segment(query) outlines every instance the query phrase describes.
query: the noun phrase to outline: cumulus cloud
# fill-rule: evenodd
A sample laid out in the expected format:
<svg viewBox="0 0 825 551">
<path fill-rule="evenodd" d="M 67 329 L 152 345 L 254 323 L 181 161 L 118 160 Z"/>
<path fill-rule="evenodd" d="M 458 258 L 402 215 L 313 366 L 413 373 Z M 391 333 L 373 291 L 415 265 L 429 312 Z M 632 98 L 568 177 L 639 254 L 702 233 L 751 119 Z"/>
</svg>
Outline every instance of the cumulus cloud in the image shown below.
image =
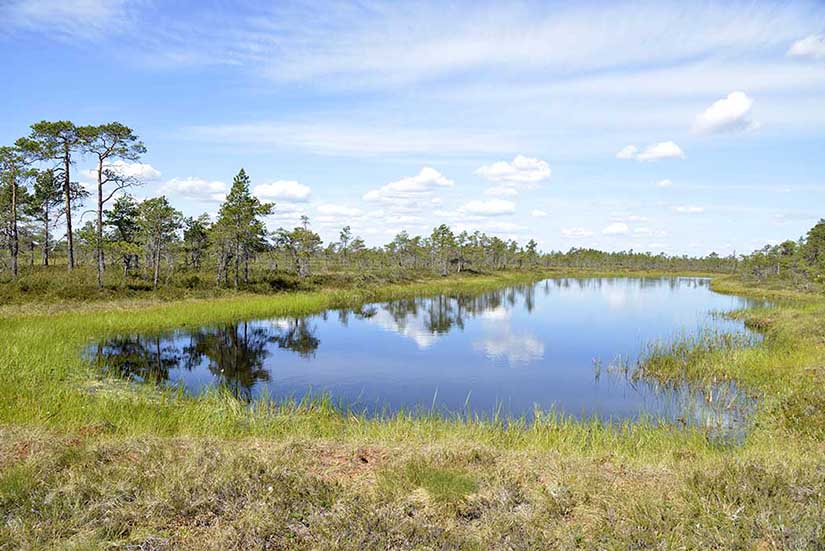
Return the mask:
<svg viewBox="0 0 825 551">
<path fill-rule="evenodd" d="M 362 215 L 363 211 L 355 207 L 351 207 L 342 205 L 326 204 L 322 204 L 315 208 L 320 214 L 325 215 L 337 216 L 358 217 Z"/>
<path fill-rule="evenodd" d="M 684 159 L 685 155 L 679 146 L 672 141 L 668 141 L 655 144 L 649 146 L 643 151 L 636 156 L 637 160 L 642 161 L 652 161 L 661 159 L 676 158 Z"/>
<path fill-rule="evenodd" d="M 787 53 L 790 57 L 805 57 L 815 59 L 825 59 L 825 34 L 815 34 L 808 36 L 793 43 Z"/>
<path fill-rule="evenodd" d="M 634 145 L 628 145 L 623 148 L 616 154 L 616 158 L 625 160 L 652 161 L 675 158 L 684 159 L 685 157 L 684 153 L 678 145 L 672 141 L 667 141 L 649 145 L 643 151 Z"/>
<path fill-rule="evenodd" d="M 697 206 L 691 205 L 681 205 L 673 207 L 673 211 L 678 213 L 687 214 L 697 214 L 702 213 L 705 211 L 704 207 Z"/>
<path fill-rule="evenodd" d="M 659 188 L 669 188 L 673 186 L 673 182 L 669 179 L 662 179 L 657 182 L 656 185 Z"/>
<path fill-rule="evenodd" d="M 693 132 L 704 134 L 747 131 L 755 129 L 760 125 L 751 119 L 751 112 L 753 100 L 741 91 L 732 92 L 726 97 L 715 102 L 696 117 L 693 127 Z"/>
<path fill-rule="evenodd" d="M 123 177 L 128 178 L 133 178 L 141 182 L 150 182 L 159 180 L 161 176 L 161 172 L 148 163 L 130 162 L 121 160 L 117 160 L 113 162 L 104 164 L 104 169 L 109 169 Z M 91 169 L 82 171 L 81 175 L 89 180 L 96 181 L 97 177 L 97 169 Z"/>
<path fill-rule="evenodd" d="M 511 329 L 508 325 L 503 327 L 487 338 L 476 340 L 473 344 L 474 349 L 484 352 L 487 357 L 506 359 L 511 366 L 525 364 L 543 358 L 545 351 L 544 343 L 533 335 L 527 333 L 521 334 L 511 333 Z"/>
<path fill-rule="evenodd" d="M 421 208 L 421 204 L 424 200 L 436 205 L 433 199 L 436 191 L 441 188 L 449 188 L 454 186 L 454 182 L 446 177 L 436 170 L 430 167 L 423 167 L 416 176 L 406 177 L 369 191 L 363 195 L 363 200 L 383 203 L 389 208 L 397 210 L 416 210 Z"/>
<path fill-rule="evenodd" d="M 478 168 L 475 173 L 490 181 L 497 182 L 524 183 L 538 183 L 551 177 L 551 170 L 547 162 L 536 158 L 532 158 L 521 155 L 517 155 L 511 162 L 504 161 L 500 161 Z"/>
<path fill-rule="evenodd" d="M 531 211 L 531 216 L 536 217 L 546 217 L 548 214 L 544 211 L 539 209 L 535 209 Z"/>
<path fill-rule="evenodd" d="M 143 181 L 157 181 L 161 176 L 161 172 L 149 164 L 134 162 L 134 163 L 118 160 L 105 166 L 126 177 L 133 177 Z"/>
<path fill-rule="evenodd" d="M 292 180 L 279 180 L 271 183 L 256 185 L 253 189 L 253 194 L 265 200 L 278 200 L 288 202 L 304 202 L 308 201 L 311 194 L 311 188 L 296 181 Z"/>
<path fill-rule="evenodd" d="M 515 187 L 504 185 L 499 186 L 494 186 L 489 188 L 484 191 L 485 195 L 496 196 L 508 197 L 517 196 L 519 192 Z"/>
<path fill-rule="evenodd" d="M 483 216 L 495 216 L 508 214 L 512 214 L 515 210 L 515 204 L 511 201 L 499 199 L 485 200 L 487 201 L 477 200 L 473 200 L 465 204 L 459 208 L 459 212 L 472 215 Z"/>
<path fill-rule="evenodd" d="M 562 235 L 569 238 L 581 238 L 588 237 L 592 236 L 594 232 L 588 229 L 579 227 L 573 227 L 571 228 L 563 228 L 561 231 Z"/>
<path fill-rule="evenodd" d="M 626 160 L 635 159 L 638 152 L 638 147 L 634 145 L 627 145 L 617 152 L 616 157 L 618 159 Z"/>
<path fill-rule="evenodd" d="M 645 222 L 649 219 L 646 217 L 641 215 L 631 214 L 624 212 L 612 212 L 611 215 L 611 220 L 614 222 Z"/>
<path fill-rule="evenodd" d="M 221 202 L 225 199 L 227 188 L 227 184 L 220 181 L 209 181 L 201 178 L 193 177 L 180 178 L 176 177 L 164 183 L 162 189 L 166 192 L 174 193 L 191 199 L 215 201 Z"/>
<path fill-rule="evenodd" d="M 626 223 L 620 222 L 616 222 L 609 225 L 602 230 L 602 233 L 606 235 L 622 235 L 627 234 L 631 231 L 629 227 Z"/>
<path fill-rule="evenodd" d="M 279 227 L 284 227 L 297 226 L 300 222 L 301 215 L 309 215 L 304 205 L 299 203 L 279 202 L 276 207 L 272 215 L 268 216 L 268 227 L 273 230 Z"/>
<path fill-rule="evenodd" d="M 509 233 L 511 236 L 528 229 L 526 226 L 511 222 L 503 221 L 491 221 L 485 223 L 479 224 L 477 228 L 462 228 L 465 229 L 478 229 L 492 233 Z"/>
</svg>

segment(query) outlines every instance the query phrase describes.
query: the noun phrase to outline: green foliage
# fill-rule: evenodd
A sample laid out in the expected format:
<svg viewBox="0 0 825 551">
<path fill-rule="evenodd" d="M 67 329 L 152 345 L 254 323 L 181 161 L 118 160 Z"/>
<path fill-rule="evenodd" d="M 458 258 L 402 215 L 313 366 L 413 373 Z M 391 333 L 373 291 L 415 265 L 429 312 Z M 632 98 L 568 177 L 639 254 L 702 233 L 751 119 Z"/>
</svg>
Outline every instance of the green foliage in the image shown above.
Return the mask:
<svg viewBox="0 0 825 551">
<path fill-rule="evenodd" d="M 42 252 L 44 266 L 49 264 L 49 258 L 53 245 L 53 231 L 61 215 L 62 197 L 62 184 L 57 179 L 52 169 L 37 171 L 32 196 L 27 213 L 39 225 L 38 232 L 38 238 Z"/>
<path fill-rule="evenodd" d="M 816 271 L 819 280 L 825 280 L 825 219 L 821 219 L 807 234 L 807 238 L 804 244 L 800 249 L 801 255 L 811 268 Z"/>
<path fill-rule="evenodd" d="M 258 198 L 252 195 L 250 189 L 250 179 L 243 168 L 234 178 L 232 187 L 219 211 L 217 220 L 211 229 L 210 239 L 218 250 L 218 281 L 225 283 L 228 277 L 228 269 L 230 262 L 234 263 L 234 287 L 239 288 L 242 268 L 244 284 L 249 282 L 249 264 L 256 254 L 266 248 L 267 231 L 262 217 L 272 213 L 275 204 L 261 202 Z"/>
<path fill-rule="evenodd" d="M 784 282 L 794 287 L 809 290 L 813 290 L 825 283 L 825 218 L 819 222 L 807 233 L 807 237 L 796 242 L 788 240 L 773 246 L 768 245 L 741 259 L 741 271 L 743 278 L 763 281 Z"/>
<path fill-rule="evenodd" d="M 197 271 L 201 268 L 203 258 L 206 254 L 209 246 L 209 236 L 211 228 L 211 224 L 208 215 L 204 214 L 196 218 L 188 217 L 184 219 L 183 245 L 185 256 L 185 263 L 187 267 L 191 267 Z"/>
<path fill-rule="evenodd" d="M 160 274 L 161 257 L 166 249 L 174 242 L 181 227 L 183 218 L 182 214 L 171 206 L 165 196 L 147 199 L 138 206 L 138 235 L 144 246 L 153 268 L 153 288 L 157 288 Z"/>
<path fill-rule="evenodd" d="M 286 250 L 290 256 L 295 267 L 295 272 L 302 278 L 309 276 L 312 258 L 321 250 L 322 240 L 318 234 L 308 229 L 308 220 L 305 220 L 304 226 L 295 228 L 291 231 L 282 228 L 278 229 L 275 235 L 275 245 Z"/>
</svg>

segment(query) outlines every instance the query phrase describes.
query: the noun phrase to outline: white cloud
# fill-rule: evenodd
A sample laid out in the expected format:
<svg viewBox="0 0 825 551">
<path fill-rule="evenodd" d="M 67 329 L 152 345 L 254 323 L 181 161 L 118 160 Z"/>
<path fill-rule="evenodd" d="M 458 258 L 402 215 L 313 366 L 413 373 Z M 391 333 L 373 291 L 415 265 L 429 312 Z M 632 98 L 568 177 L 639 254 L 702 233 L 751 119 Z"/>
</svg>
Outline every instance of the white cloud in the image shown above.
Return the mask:
<svg viewBox="0 0 825 551">
<path fill-rule="evenodd" d="M 310 215 L 303 204 L 284 202 L 278 202 L 272 214 L 268 218 L 268 227 L 273 230 L 279 227 L 296 227 L 300 222 L 301 215 Z M 310 217 L 312 222 L 316 221 Z"/>
<path fill-rule="evenodd" d="M 810 35 L 793 43 L 787 53 L 789 56 L 798 57 L 807 57 L 815 59 L 825 59 L 825 34 L 820 34 L 816 35 Z"/>
<path fill-rule="evenodd" d="M 400 215 L 402 216 L 393 217 L 393 222 L 404 224 L 422 224 L 425 220 L 422 216 L 405 215 Z"/>
<path fill-rule="evenodd" d="M 750 118 L 753 100 L 742 91 L 733 91 L 726 97 L 715 102 L 704 111 L 696 117 L 693 127 L 693 132 L 707 134 L 752 130 L 757 128 L 758 124 Z"/>
<path fill-rule="evenodd" d="M 394 316 L 384 308 L 376 310 L 375 315 L 365 318 L 368 322 L 374 324 L 387 331 L 397 333 L 415 342 L 419 349 L 425 349 L 433 345 L 438 340 L 439 335 L 427 327 L 424 317 L 411 314 L 407 314 L 402 317 Z"/>
<path fill-rule="evenodd" d="M 638 153 L 638 148 L 634 145 L 627 145 L 620 150 L 616 155 L 617 159 L 627 160 L 634 159 Z"/>
<path fill-rule="evenodd" d="M 593 236 L 594 232 L 588 229 L 583 228 L 579 227 L 573 227 L 571 228 L 563 228 L 561 231 L 562 235 L 569 238 L 581 238 Z"/>
<path fill-rule="evenodd" d="M 180 178 L 176 177 L 164 183 L 160 188 L 165 192 L 171 192 L 189 198 L 198 200 L 223 201 L 228 187 L 224 182 L 218 181 L 209 181 L 201 178 L 193 177 Z"/>
<path fill-rule="evenodd" d="M 524 183 L 538 183 L 551 177 L 551 170 L 547 162 L 536 158 L 532 158 L 521 155 L 517 155 L 511 162 L 504 161 L 500 161 L 478 168 L 475 173 L 490 181 L 497 182 Z"/>
<path fill-rule="evenodd" d="M 107 166 L 119 174 L 128 177 L 133 177 L 143 181 L 157 181 L 161 176 L 161 172 L 149 164 L 117 160 Z"/>
<path fill-rule="evenodd" d="M 531 211 L 531 216 L 536 217 L 546 217 L 548 214 L 544 211 L 539 209 L 535 209 Z"/>
<path fill-rule="evenodd" d="M 327 204 L 323 204 L 316 207 L 316 210 L 323 215 L 343 216 L 352 217 L 358 217 L 362 215 L 363 211 L 355 207 L 351 207 L 342 205 Z"/>
<path fill-rule="evenodd" d="M 478 229 L 489 232 L 502 234 L 503 233 L 509 233 L 511 236 L 517 233 L 522 232 L 528 229 L 526 226 L 511 222 L 503 221 L 490 221 L 478 225 L 478 228 L 463 228 L 468 230 L 473 229 Z"/>
<path fill-rule="evenodd" d="M 499 199 L 485 200 L 487 201 L 477 200 L 473 200 L 465 204 L 459 208 L 459 212 L 472 215 L 485 216 L 495 216 L 515 213 L 515 204 L 511 201 Z"/>
<path fill-rule="evenodd" d="M 518 334 L 513 333 L 508 323 L 502 327 L 496 327 L 492 335 L 472 342 L 474 349 L 484 352 L 488 357 L 506 359 L 511 366 L 528 363 L 543 358 L 545 351 L 544 343 L 533 335 L 528 333 Z"/>
<path fill-rule="evenodd" d="M 485 195 L 506 197 L 510 197 L 517 196 L 519 191 L 514 187 L 503 185 L 501 186 L 494 186 L 487 189 L 484 192 Z"/>
<path fill-rule="evenodd" d="M 672 141 L 668 141 L 655 144 L 649 146 L 635 157 L 640 161 L 651 161 L 672 158 L 677 158 L 684 159 L 685 155 L 679 146 Z"/>
<path fill-rule="evenodd" d="M 416 127 L 394 125 L 361 117 L 358 123 L 353 123 L 348 117 L 341 121 L 276 121 L 188 127 L 183 129 L 181 133 L 184 138 L 220 146 L 243 146 L 265 152 L 284 149 L 309 151 L 316 154 L 340 156 L 412 155 L 441 155 L 490 154 L 520 148 L 525 140 L 509 130 L 480 130 L 473 128 Z"/>
<path fill-rule="evenodd" d="M 416 176 L 406 177 L 369 191 L 362 196 L 364 200 L 374 202 L 381 202 L 391 209 L 408 211 L 419 210 L 423 207 L 422 202 L 426 201 L 432 203 L 435 193 L 438 189 L 454 187 L 454 183 L 435 169 L 424 166 Z"/>
<path fill-rule="evenodd" d="M 622 235 L 626 234 L 630 232 L 630 227 L 625 223 L 621 222 L 617 222 L 609 225 L 602 230 L 602 233 L 606 235 Z"/>
<path fill-rule="evenodd" d="M 673 186 L 673 182 L 669 179 L 662 179 L 657 182 L 656 185 L 659 188 L 669 188 Z"/>
<path fill-rule="evenodd" d="M 4 25 L 32 31 L 47 31 L 55 33 L 62 38 L 74 40 L 94 39 L 105 33 L 128 29 L 133 19 L 134 7 L 126 0 L 10 0 L 6 2 L 0 2 L 0 20 L 4 21 Z M 0 30 L 1 36 L 4 30 Z"/>
<path fill-rule="evenodd" d="M 705 211 L 704 207 L 697 206 L 691 205 L 681 205 L 673 207 L 673 211 L 678 213 L 687 214 L 695 214 L 702 213 Z"/>
<path fill-rule="evenodd" d="M 649 219 L 643 215 L 630 214 L 619 212 L 611 213 L 611 217 L 612 221 L 617 222 L 645 222 Z"/>
<path fill-rule="evenodd" d="M 616 158 L 625 160 L 634 159 L 640 161 L 652 161 L 675 158 L 684 159 L 685 155 L 680 147 L 672 141 L 667 141 L 649 145 L 641 152 L 636 145 L 629 145 L 624 147 L 616 154 Z"/>
<path fill-rule="evenodd" d="M 660 67 L 718 52 L 734 55 L 759 47 L 784 46 L 804 30 L 822 23 L 822 16 L 797 6 L 779 9 L 772 3 L 749 3 L 745 12 L 741 3 L 654 3 L 632 11 L 622 4 L 600 5 L 596 14 L 591 4 L 512 5 L 504 2 L 471 10 L 463 3 L 440 3 L 377 9 L 371 3 L 361 8 L 334 10 L 334 17 L 310 7 L 292 8 L 286 13 L 276 12 L 270 16 L 287 28 L 277 41 L 267 40 L 273 23 L 267 18 L 255 18 L 256 32 L 248 33 L 253 46 L 245 56 L 265 62 L 266 74 L 277 81 L 321 83 L 343 86 L 390 87 L 476 71 L 491 73 L 527 71 L 554 76 L 577 71 L 592 73 L 602 69 L 646 64 Z M 277 19 L 291 15 L 299 20 L 318 20 L 326 24 L 321 31 Z M 237 34 L 221 33 L 208 47 L 213 51 Z"/>
<path fill-rule="evenodd" d="M 161 176 L 161 172 L 148 163 L 130 162 L 121 160 L 117 160 L 110 163 L 104 164 L 104 168 L 112 170 L 123 177 L 134 178 L 141 182 L 151 182 L 159 180 Z M 97 169 L 90 169 L 81 172 L 82 176 L 96 182 L 97 180 Z"/>
<path fill-rule="evenodd" d="M 265 200 L 279 200 L 289 202 L 304 202 L 308 201 L 311 194 L 311 188 L 294 180 L 279 180 L 271 183 L 256 185 L 253 189 L 253 194 Z"/>
</svg>

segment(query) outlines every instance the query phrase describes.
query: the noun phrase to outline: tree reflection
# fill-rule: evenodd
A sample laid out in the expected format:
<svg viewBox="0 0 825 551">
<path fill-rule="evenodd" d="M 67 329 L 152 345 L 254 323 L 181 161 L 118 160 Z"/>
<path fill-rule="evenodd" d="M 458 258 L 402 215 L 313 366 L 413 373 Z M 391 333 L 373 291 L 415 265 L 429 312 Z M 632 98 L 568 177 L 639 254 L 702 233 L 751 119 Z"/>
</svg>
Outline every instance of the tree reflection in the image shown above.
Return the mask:
<svg viewBox="0 0 825 551">
<path fill-rule="evenodd" d="M 270 332 L 265 326 L 251 326 L 247 321 L 211 329 L 197 331 L 191 335 L 189 345 L 183 347 L 184 353 L 182 367 L 192 369 L 201 365 L 204 360 L 208 361 L 207 369 L 227 388 L 237 397 L 249 397 L 256 383 L 270 381 L 270 373 L 264 366 L 264 360 L 269 354 L 267 348 L 270 338 Z"/>
<path fill-rule="evenodd" d="M 279 348 L 291 350 L 298 353 L 301 357 L 308 358 L 313 357 L 320 344 L 320 340 L 315 335 L 315 328 L 308 322 L 309 318 L 295 318 L 293 319 L 283 320 L 277 325 L 279 333 L 271 339 L 278 344 Z"/>
<path fill-rule="evenodd" d="M 272 342 L 282 349 L 294 351 L 302 357 L 312 357 L 320 344 L 309 318 L 297 318 L 269 323 L 240 322 L 217 327 L 198 329 L 183 337 L 175 335 L 143 337 L 135 336 L 117 337 L 104 344 L 97 345 L 94 352 L 98 364 L 107 372 L 141 381 L 164 383 L 170 380 L 170 371 L 177 369 L 192 371 L 205 367 L 216 378 L 217 383 L 229 389 L 238 398 L 250 398 L 257 383 L 269 381 L 271 376 L 269 369 L 265 364 Z"/>
<path fill-rule="evenodd" d="M 120 337 L 113 339 L 104 345 L 100 343 L 96 349 L 96 360 L 105 372 L 119 376 L 144 381 L 155 381 L 162 382 L 169 379 L 169 370 L 179 366 L 181 359 L 180 350 L 166 342 L 160 335 L 146 338 L 134 337 Z"/>
</svg>

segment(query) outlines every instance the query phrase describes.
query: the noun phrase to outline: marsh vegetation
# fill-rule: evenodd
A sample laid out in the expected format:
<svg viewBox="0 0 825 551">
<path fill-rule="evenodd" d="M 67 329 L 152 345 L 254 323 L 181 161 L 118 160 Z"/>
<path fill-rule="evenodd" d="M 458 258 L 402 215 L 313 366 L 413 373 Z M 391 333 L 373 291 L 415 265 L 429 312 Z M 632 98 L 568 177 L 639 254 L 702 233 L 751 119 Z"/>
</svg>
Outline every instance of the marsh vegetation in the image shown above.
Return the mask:
<svg viewBox="0 0 825 551">
<path fill-rule="evenodd" d="M 411 300 L 416 296 L 477 294 L 529 283 L 536 275 L 511 273 L 493 276 L 453 277 L 396 286 L 228 297 L 163 304 L 124 302 L 70 306 L 31 305 L 5 308 L 2 323 L 2 435 L 0 447 L 0 539 L 8 548 L 65 545 L 78 547 L 119 546 L 214 548 L 264 546 L 277 548 L 452 547 L 601 547 L 714 547 L 817 548 L 823 540 L 825 402 L 822 381 L 825 303 L 814 296 L 750 288 L 730 278 L 714 280 L 713 289 L 773 302 L 731 314 L 763 335 L 759 342 L 671 341 L 675 349 L 655 345 L 642 360 L 646 377 L 664 381 L 733 381 L 761 397 L 750 429 L 741 441 L 719 441 L 700 428 L 639 421 L 580 420 L 552 411 L 529 422 L 400 413 L 372 418 L 345 413 L 326 400 L 241 402 L 232 393 L 215 390 L 196 397 L 99 375 L 96 364 L 81 355 L 90 341 L 130 334 L 159 334 L 180 327 L 224 327 L 239 319 L 302 319 L 329 308 L 357 310 L 361 304 Z"/>
<path fill-rule="evenodd" d="M 134 131 L 119 123 L 79 126 L 67 121 L 43 122 L 0 152 L 0 548 L 211 548 L 352 549 L 375 548 L 662 548 L 821 549 L 825 544 L 825 404 L 825 220 L 802 237 L 744 255 L 692 257 L 582 249 L 543 252 L 533 240 L 524 243 L 438 225 L 427 235 L 399 234 L 382 246 L 368 246 L 345 225 L 336 240 L 324 243 L 306 218 L 295 228 L 268 229 L 263 219 L 277 207 L 250 194 L 251 176 L 240 170 L 216 217 L 185 218 L 165 196 L 136 201 L 128 192 L 141 182 L 117 168 L 139 159 L 146 149 Z M 76 158 L 95 159 L 94 220 L 76 228 L 78 210 L 89 197 L 72 177 Z M 708 279 L 674 279 L 675 275 L 711 275 Z"/>
</svg>

